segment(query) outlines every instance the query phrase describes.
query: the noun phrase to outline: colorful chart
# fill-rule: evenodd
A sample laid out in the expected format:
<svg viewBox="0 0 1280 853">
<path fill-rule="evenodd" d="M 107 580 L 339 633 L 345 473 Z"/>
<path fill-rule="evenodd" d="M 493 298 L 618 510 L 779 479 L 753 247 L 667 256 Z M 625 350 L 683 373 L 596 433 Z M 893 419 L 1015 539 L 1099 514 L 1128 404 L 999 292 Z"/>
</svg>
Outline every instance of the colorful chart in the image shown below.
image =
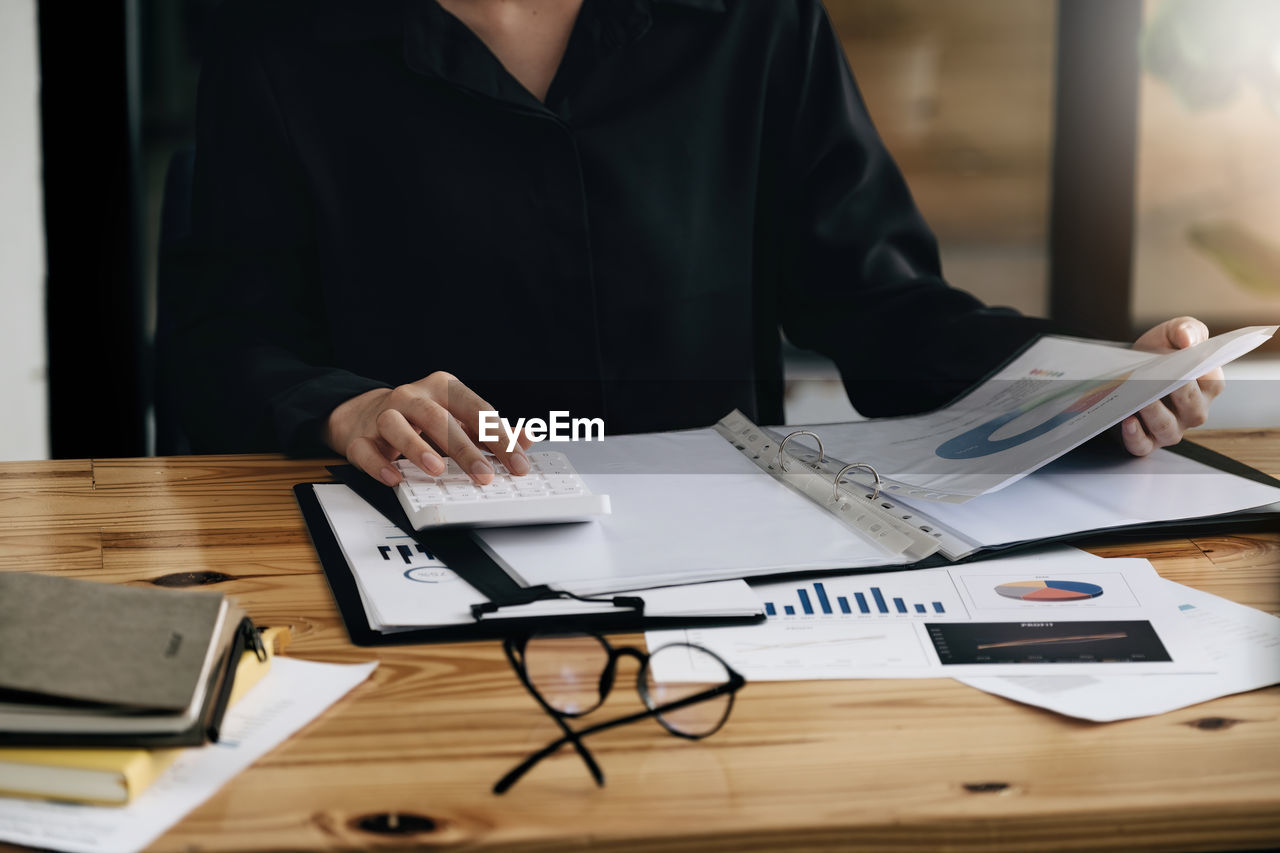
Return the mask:
<svg viewBox="0 0 1280 853">
<path fill-rule="evenodd" d="M 1066 389 L 1026 404 L 1014 411 L 1001 414 L 942 443 L 935 451 L 938 457 L 950 459 L 970 459 L 983 457 L 1018 446 L 1047 433 L 1087 411 L 1108 396 L 1129 377 L 1125 376 L 1084 384 L 1084 391 L 1080 391 L 1080 386 L 1070 386 Z M 1021 432 L 998 439 L 991 438 L 1001 428 L 1063 396 L 1076 392 L 1081 392 L 1064 410 Z"/>
<path fill-rule="evenodd" d="M 1103 596 L 1103 587 L 1091 583 L 1076 581 L 1052 580 L 1031 580 L 1011 582 L 996 586 L 995 590 L 1000 596 L 1032 602 L 1061 601 L 1075 601 Z"/>
</svg>

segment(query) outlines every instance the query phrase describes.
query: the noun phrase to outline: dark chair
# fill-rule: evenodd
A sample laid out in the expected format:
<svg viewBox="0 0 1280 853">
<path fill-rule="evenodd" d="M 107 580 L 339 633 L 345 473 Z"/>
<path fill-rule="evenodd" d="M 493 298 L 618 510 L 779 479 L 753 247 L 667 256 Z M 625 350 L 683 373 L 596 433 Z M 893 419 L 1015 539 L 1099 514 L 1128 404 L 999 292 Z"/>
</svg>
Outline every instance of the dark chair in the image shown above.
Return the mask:
<svg viewBox="0 0 1280 853">
<path fill-rule="evenodd" d="M 183 430 L 173 379 L 166 367 L 169 350 L 175 333 L 172 306 L 173 294 L 184 286 L 185 264 L 191 250 L 191 205 L 195 155 L 194 148 L 179 148 L 173 153 L 165 176 L 158 249 L 157 280 L 157 322 L 153 355 L 155 435 L 157 455 L 180 455 L 190 453 L 190 444 Z"/>
</svg>

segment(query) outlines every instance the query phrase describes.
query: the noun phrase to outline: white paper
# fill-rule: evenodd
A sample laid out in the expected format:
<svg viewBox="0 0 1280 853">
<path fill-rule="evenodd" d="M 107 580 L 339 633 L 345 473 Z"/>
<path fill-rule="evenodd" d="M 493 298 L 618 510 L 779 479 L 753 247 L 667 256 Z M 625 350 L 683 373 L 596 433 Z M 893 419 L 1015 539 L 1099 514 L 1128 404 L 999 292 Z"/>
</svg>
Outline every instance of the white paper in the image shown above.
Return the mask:
<svg viewBox="0 0 1280 853">
<path fill-rule="evenodd" d="M 355 578 L 371 628 L 385 632 L 433 626 L 475 623 L 470 606 L 489 600 L 347 487 L 340 484 L 317 484 L 313 489 Z M 732 580 L 662 589 L 645 589 L 634 592 L 645 600 L 645 614 L 651 616 L 725 616 L 759 614 L 760 604 L 743 580 Z M 484 619 L 617 612 L 610 603 L 589 603 L 563 599 L 553 599 L 500 609 Z"/>
<path fill-rule="evenodd" d="M 1280 501 L 1280 488 L 1249 480 L 1161 448 L 1145 457 L 1080 448 L 1008 487 L 959 504 L 886 497 L 890 501 L 913 508 L 967 541 L 968 548 L 944 548 L 948 556 L 956 560 L 980 548 L 1059 537 L 1086 531 L 1144 523 L 1202 518 L 1258 508 Z"/>
<path fill-rule="evenodd" d="M 112 807 L 47 802 L 0 797 L 0 840 L 56 850 L 90 853 L 131 853 L 145 847 L 257 759 L 292 735 L 369 676 L 378 663 L 343 665 L 275 657 L 266 676 L 226 713 L 220 742 L 188 750 L 129 805 Z"/>
<path fill-rule="evenodd" d="M 1204 649 L 1213 672 L 1131 676 L 1117 675 L 965 677 L 957 680 L 984 691 L 1074 717 L 1102 722 L 1159 714 L 1224 696 L 1280 683 L 1280 618 L 1217 596 L 1169 581 L 1164 581 L 1178 609 L 1183 630 Z"/>
<path fill-rule="evenodd" d="M 612 437 L 599 444 L 578 444 L 565 451 L 591 491 L 611 496 L 612 514 L 590 523 L 480 530 L 478 534 L 498 563 L 526 586 L 546 585 L 585 594 L 803 570 L 869 567 L 901 562 L 754 465 L 712 429 L 683 432 Z"/>
<path fill-rule="evenodd" d="M 1145 559 L 1100 560 L 1066 548 L 945 568 L 827 577 L 812 580 L 752 585 L 754 591 L 775 611 L 760 625 L 647 632 L 650 649 L 678 640 L 711 648 L 750 680 L 773 681 L 849 678 L 906 678 L 1001 674 L 1075 674 L 1204 671 L 1204 658 L 1186 633 L 1159 576 Z M 1033 592 L 1038 588 L 1008 586 L 1040 582 L 1081 584 L 1101 590 L 1097 597 L 1035 602 L 1007 597 L 1010 590 Z M 673 680 L 694 679 L 698 673 L 670 667 L 657 675 Z M 1007 656 L 1011 662 L 977 662 Z M 961 647 L 971 639 L 976 651 Z M 806 597 L 812 613 L 803 612 Z"/>
<path fill-rule="evenodd" d="M 1048 336 L 1039 340 L 999 372 L 959 400 L 938 411 L 919 416 L 807 427 L 821 435 L 828 455 L 839 459 L 873 461 L 891 493 L 931 500 L 963 501 L 1009 485 L 1187 382 L 1250 351 L 1272 336 L 1278 327 L 1257 327 L 1235 330 L 1183 350 L 1159 356 L 1098 342 Z"/>
</svg>

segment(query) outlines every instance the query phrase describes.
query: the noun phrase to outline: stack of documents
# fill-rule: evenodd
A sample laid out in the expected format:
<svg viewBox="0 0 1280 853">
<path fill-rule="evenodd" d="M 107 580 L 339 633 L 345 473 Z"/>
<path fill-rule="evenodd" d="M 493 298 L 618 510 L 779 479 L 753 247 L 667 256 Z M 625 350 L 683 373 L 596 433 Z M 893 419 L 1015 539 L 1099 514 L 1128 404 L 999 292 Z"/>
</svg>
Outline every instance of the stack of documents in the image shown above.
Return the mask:
<svg viewBox="0 0 1280 853">
<path fill-rule="evenodd" d="M 1171 581 L 1163 580 L 1167 597 L 1178 614 L 1176 629 L 1201 649 L 1208 664 L 1203 671 L 1133 677 L 1110 675 L 1042 676 L 1020 675 L 964 677 L 960 681 L 984 691 L 1074 717 L 1102 722 L 1159 714 L 1229 695 L 1280 683 L 1280 617 Z"/>
<path fill-rule="evenodd" d="M 577 444 L 565 451 L 592 492 L 611 495 L 613 514 L 590 524 L 485 529 L 475 534 L 497 563 L 520 584 L 596 594 L 654 586 L 817 570 L 860 569 L 912 565 L 933 554 L 951 562 L 977 553 L 1112 529 L 1211 518 L 1280 506 L 1277 481 L 1197 447 L 1162 450 L 1138 460 L 1117 447 L 1080 445 L 1178 385 L 1262 343 L 1276 327 L 1255 327 L 1215 337 L 1195 347 L 1160 357 L 1102 343 L 1049 337 L 1041 339 L 986 382 L 946 408 L 926 415 L 804 427 L 761 429 L 735 411 L 713 429 L 607 438 L 602 444 Z M 881 489 L 875 491 L 864 466 L 842 473 L 849 463 L 865 463 L 881 476 Z"/>
<path fill-rule="evenodd" d="M 750 679 L 956 676 L 984 680 L 984 688 L 1032 702 L 1036 682 L 989 680 L 994 677 L 1095 679 L 1116 677 L 1172 678 L 1211 676 L 1197 694 L 1225 689 L 1224 669 L 1207 657 L 1193 620 L 1169 602 L 1167 585 L 1145 560 L 1097 561 L 1066 549 L 995 559 L 992 555 L 1106 530 L 1275 516 L 1280 510 L 1280 482 L 1194 445 L 1134 459 L 1117 446 L 1081 445 L 1145 406 L 1268 340 L 1277 327 L 1250 327 L 1160 356 L 1096 341 L 1043 337 L 958 401 L 928 415 L 798 428 L 762 428 L 735 411 L 710 429 L 614 437 L 564 448 L 591 492 L 610 495 L 613 514 L 588 523 L 477 529 L 464 535 L 481 549 L 482 567 L 528 590 L 551 590 L 583 597 L 637 595 L 646 601 L 645 615 L 730 617 L 765 612 L 764 624 L 650 632 L 652 644 L 680 639 L 713 648 Z M 349 569 L 370 627 L 381 634 L 477 623 L 474 607 L 487 601 L 462 568 L 451 572 L 424 542 L 341 486 L 312 486 Z M 483 618 L 608 612 L 612 603 L 552 600 L 501 609 Z M 1270 679 L 1270 670 L 1247 667 L 1235 685 Z M 764 580 L 807 572 L 827 575 L 802 582 Z M 1201 598 L 1197 616 L 1224 611 Z M 851 576 L 832 572 L 900 570 Z"/>
<path fill-rule="evenodd" d="M 472 608 L 489 600 L 425 548 L 345 486 L 320 484 L 313 489 L 352 573 L 371 628 L 382 633 L 406 632 L 428 627 L 475 624 Z M 668 617 L 750 616 L 762 613 L 759 603 L 743 580 L 640 590 L 635 595 L 643 599 L 645 616 Z M 486 618 L 548 617 L 614 612 L 612 602 L 588 602 L 556 598 L 501 608 Z"/>
<path fill-rule="evenodd" d="M 1063 546 L 1034 554 L 1003 557 L 978 563 L 909 572 L 829 576 L 814 580 L 754 584 L 769 616 L 762 625 L 648 632 L 650 650 L 671 642 L 692 642 L 712 649 L 750 680 L 953 677 L 979 689 L 1076 717 L 1104 721 L 1154 714 L 1280 682 L 1280 618 L 1160 578 L 1146 559 L 1103 559 Z M 664 680 L 698 679 L 697 671 L 674 670 L 658 673 Z"/>
</svg>

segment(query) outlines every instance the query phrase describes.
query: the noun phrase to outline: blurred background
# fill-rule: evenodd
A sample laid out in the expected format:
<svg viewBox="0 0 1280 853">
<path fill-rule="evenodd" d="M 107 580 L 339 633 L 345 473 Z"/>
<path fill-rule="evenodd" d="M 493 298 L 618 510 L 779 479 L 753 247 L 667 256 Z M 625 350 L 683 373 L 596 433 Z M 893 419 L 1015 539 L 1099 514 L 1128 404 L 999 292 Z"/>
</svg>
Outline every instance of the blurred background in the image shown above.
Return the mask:
<svg viewBox="0 0 1280 853">
<path fill-rule="evenodd" d="M 1123 341 L 1168 316 L 1193 313 L 1218 330 L 1280 321 L 1280 24 L 1280 2 L 1251 0 L 825 0 L 873 117 L 940 240 L 947 279 L 987 301 L 1054 318 L 1097 337 Z M 2 0 L 0 8 L 0 383 L 6 399 L 0 427 L 0 460 L 137 455 L 156 452 L 151 345 L 155 331 L 156 266 L 165 173 L 173 153 L 191 145 L 202 42 L 215 0 L 104 0 L 80 5 L 36 0 Z M 1280 426 L 1280 349 L 1275 345 L 1230 366 L 1228 392 L 1215 404 L 1211 426 Z M 788 350 L 788 421 L 798 424 L 855 417 L 830 365 L 806 352 Z"/>
</svg>

